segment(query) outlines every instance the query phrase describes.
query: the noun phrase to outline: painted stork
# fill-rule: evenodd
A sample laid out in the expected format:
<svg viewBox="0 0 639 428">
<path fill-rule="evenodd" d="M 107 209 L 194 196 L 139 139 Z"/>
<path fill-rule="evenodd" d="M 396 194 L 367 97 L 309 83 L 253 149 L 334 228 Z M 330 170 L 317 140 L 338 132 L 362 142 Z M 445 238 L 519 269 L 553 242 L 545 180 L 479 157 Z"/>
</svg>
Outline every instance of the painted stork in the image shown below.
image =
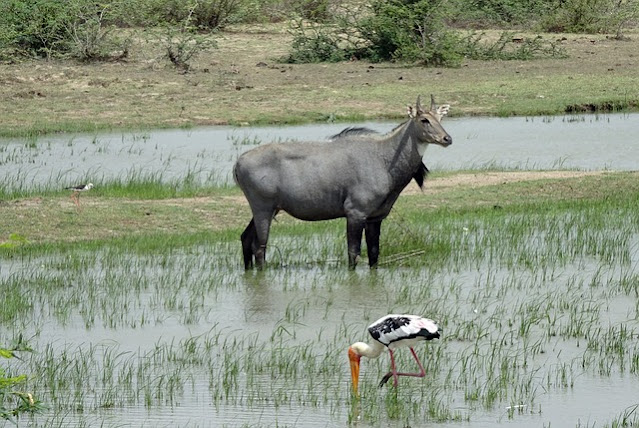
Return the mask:
<svg viewBox="0 0 639 428">
<path fill-rule="evenodd" d="M 425 370 L 412 346 L 419 342 L 439 338 L 441 330 L 433 320 L 414 315 L 403 315 L 391 314 L 383 317 L 373 323 L 368 327 L 368 331 L 374 340 L 370 345 L 362 342 L 356 342 L 349 347 L 348 352 L 351 370 L 353 393 L 358 396 L 358 387 L 360 360 L 362 356 L 369 358 L 377 358 L 386 347 L 389 351 L 391 360 L 391 371 L 384 376 L 379 384 L 380 388 L 393 376 L 393 385 L 397 388 L 399 376 L 425 377 Z M 420 373 L 405 373 L 397 371 L 394 358 L 394 350 L 400 347 L 409 347 L 414 358 L 420 369 Z"/>
<path fill-rule="evenodd" d="M 88 191 L 94 186 L 92 182 L 87 184 L 83 184 L 75 186 L 66 187 L 65 189 L 70 190 L 72 190 L 72 193 L 71 198 L 76 206 L 79 207 L 79 196 L 81 192 Z"/>
</svg>

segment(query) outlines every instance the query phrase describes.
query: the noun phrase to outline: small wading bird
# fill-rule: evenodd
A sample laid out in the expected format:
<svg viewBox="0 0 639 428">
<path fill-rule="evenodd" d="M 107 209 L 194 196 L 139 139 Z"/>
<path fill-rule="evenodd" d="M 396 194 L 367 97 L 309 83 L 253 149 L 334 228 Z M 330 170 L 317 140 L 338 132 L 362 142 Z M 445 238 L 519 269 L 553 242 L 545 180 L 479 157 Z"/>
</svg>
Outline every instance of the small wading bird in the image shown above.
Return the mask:
<svg viewBox="0 0 639 428">
<path fill-rule="evenodd" d="M 70 190 L 72 190 L 71 198 L 76 206 L 78 207 L 80 206 L 79 201 L 79 196 L 81 192 L 88 191 L 94 186 L 92 182 L 87 184 L 83 184 L 75 186 L 66 187 L 65 189 Z"/>
<path fill-rule="evenodd" d="M 393 386 L 397 387 L 399 376 L 425 377 L 425 370 L 413 348 L 416 343 L 439 338 L 441 330 L 433 320 L 414 315 L 401 315 L 391 314 L 383 317 L 376 321 L 367 328 L 374 341 L 370 345 L 362 342 L 358 342 L 351 345 L 348 350 L 351 370 L 353 393 L 358 396 L 358 384 L 361 355 L 370 358 L 377 358 L 386 347 L 389 351 L 391 360 L 391 371 L 382 378 L 379 385 L 381 387 L 393 376 Z M 394 350 L 400 347 L 409 347 L 414 358 L 420 369 L 420 373 L 403 373 L 397 372 L 394 357 Z"/>
</svg>

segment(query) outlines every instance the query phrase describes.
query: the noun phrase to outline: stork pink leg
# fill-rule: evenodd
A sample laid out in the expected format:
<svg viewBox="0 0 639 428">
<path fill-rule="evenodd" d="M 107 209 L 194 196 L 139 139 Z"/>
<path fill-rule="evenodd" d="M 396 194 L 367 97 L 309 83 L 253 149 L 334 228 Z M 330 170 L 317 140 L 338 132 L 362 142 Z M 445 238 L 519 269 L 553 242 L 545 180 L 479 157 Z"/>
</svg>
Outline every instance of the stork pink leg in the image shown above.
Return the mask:
<svg viewBox="0 0 639 428">
<path fill-rule="evenodd" d="M 397 376 L 405 376 L 420 377 L 424 377 L 425 375 L 425 370 L 416 353 L 412 347 L 410 348 L 409 348 L 412 354 L 420 369 L 420 373 L 396 373 Z"/>
<path fill-rule="evenodd" d="M 392 375 L 394 381 L 393 383 L 396 388 L 398 385 L 398 376 L 425 377 L 425 370 L 422 364 L 412 346 L 410 349 L 412 354 L 420 369 L 420 373 L 409 373 L 397 372 L 393 352 L 390 348 L 389 350 L 391 361 L 391 371 L 384 376 L 381 381 L 379 385 L 381 387 L 389 380 Z"/>
<path fill-rule="evenodd" d="M 390 348 L 389 350 L 391 361 L 391 373 L 393 377 L 394 388 L 398 386 L 398 375 L 394 358 L 394 354 L 392 350 Z"/>
</svg>

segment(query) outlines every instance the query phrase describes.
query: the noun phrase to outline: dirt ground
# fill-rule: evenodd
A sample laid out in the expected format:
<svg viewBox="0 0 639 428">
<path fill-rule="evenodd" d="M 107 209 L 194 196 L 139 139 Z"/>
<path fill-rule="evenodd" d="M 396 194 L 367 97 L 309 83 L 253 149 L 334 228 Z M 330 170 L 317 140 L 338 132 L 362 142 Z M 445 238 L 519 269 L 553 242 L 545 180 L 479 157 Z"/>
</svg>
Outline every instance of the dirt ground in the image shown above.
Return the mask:
<svg viewBox="0 0 639 428">
<path fill-rule="evenodd" d="M 238 191 L 213 192 L 210 196 L 161 199 L 110 198 L 92 194 L 83 195 L 80 208 L 76 207 L 68 196 L 47 196 L 0 201 L 0 232 L 0 246 L 12 234 L 23 237 L 29 242 L 37 243 L 116 238 L 126 236 L 163 233 L 174 234 L 190 234 L 211 231 L 222 231 L 244 227 L 250 218 L 250 211 L 245 197 Z M 408 186 L 394 211 L 405 209 L 470 209 L 547 201 L 591 199 L 598 200 L 616 194 L 636 194 L 639 190 L 639 172 L 631 173 L 596 171 L 523 171 L 501 172 L 486 171 L 474 173 L 463 172 L 428 177 L 423 192 L 414 183 Z M 283 213 L 277 217 L 280 224 L 298 221 Z"/>
<path fill-rule="evenodd" d="M 28 61 L 12 64 L 0 64 L 0 134 L 88 130 L 110 128 L 137 128 L 227 124 L 286 123 L 306 121 L 357 120 L 402 117 L 406 103 L 414 102 L 417 94 L 427 96 L 433 92 L 439 102 L 452 104 L 451 115 L 510 114 L 528 115 L 562 113 L 574 108 L 587 111 L 600 105 L 623 103 L 639 106 L 639 82 L 636 71 L 639 64 L 639 31 L 632 32 L 628 41 L 612 40 L 603 35 L 547 34 L 543 38 L 560 44 L 570 56 L 566 59 L 543 59 L 528 61 L 465 61 L 460 68 L 428 68 L 390 63 L 373 64 L 362 61 L 350 61 L 334 64 L 286 64 L 279 61 L 290 49 L 291 36 L 285 24 L 269 26 L 242 27 L 215 35 L 218 47 L 200 55 L 188 73 L 181 73 L 168 63 L 156 43 L 149 42 L 143 30 L 134 30 L 135 42 L 128 57 L 120 61 L 83 64 L 70 61 Z"/>
<path fill-rule="evenodd" d="M 405 194 L 415 194 L 419 193 L 432 194 L 455 188 L 474 188 L 525 181 L 530 181 L 548 179 L 558 179 L 573 178 L 600 175 L 604 173 L 603 171 L 507 171 L 502 172 L 490 172 L 462 173 L 445 177 L 427 178 L 424 188 L 420 189 L 414 181 L 410 183 L 403 192 Z"/>
</svg>

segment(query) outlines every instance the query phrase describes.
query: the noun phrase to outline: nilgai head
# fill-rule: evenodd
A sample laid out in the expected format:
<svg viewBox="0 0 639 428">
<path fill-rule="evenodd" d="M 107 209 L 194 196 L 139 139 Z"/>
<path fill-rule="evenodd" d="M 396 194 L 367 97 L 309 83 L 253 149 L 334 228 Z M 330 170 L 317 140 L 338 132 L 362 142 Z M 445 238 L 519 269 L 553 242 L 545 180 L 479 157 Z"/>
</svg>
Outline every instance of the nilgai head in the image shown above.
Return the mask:
<svg viewBox="0 0 639 428">
<path fill-rule="evenodd" d="M 437 144 L 445 147 L 452 144 L 452 138 L 444 129 L 441 125 L 441 120 L 448 112 L 450 108 L 448 104 L 437 106 L 431 94 L 431 103 L 430 110 L 424 110 L 421 104 L 420 96 L 418 96 L 415 107 L 408 106 L 408 115 L 414 121 L 417 126 L 418 132 L 418 139 L 422 142 L 428 144 Z"/>
</svg>

